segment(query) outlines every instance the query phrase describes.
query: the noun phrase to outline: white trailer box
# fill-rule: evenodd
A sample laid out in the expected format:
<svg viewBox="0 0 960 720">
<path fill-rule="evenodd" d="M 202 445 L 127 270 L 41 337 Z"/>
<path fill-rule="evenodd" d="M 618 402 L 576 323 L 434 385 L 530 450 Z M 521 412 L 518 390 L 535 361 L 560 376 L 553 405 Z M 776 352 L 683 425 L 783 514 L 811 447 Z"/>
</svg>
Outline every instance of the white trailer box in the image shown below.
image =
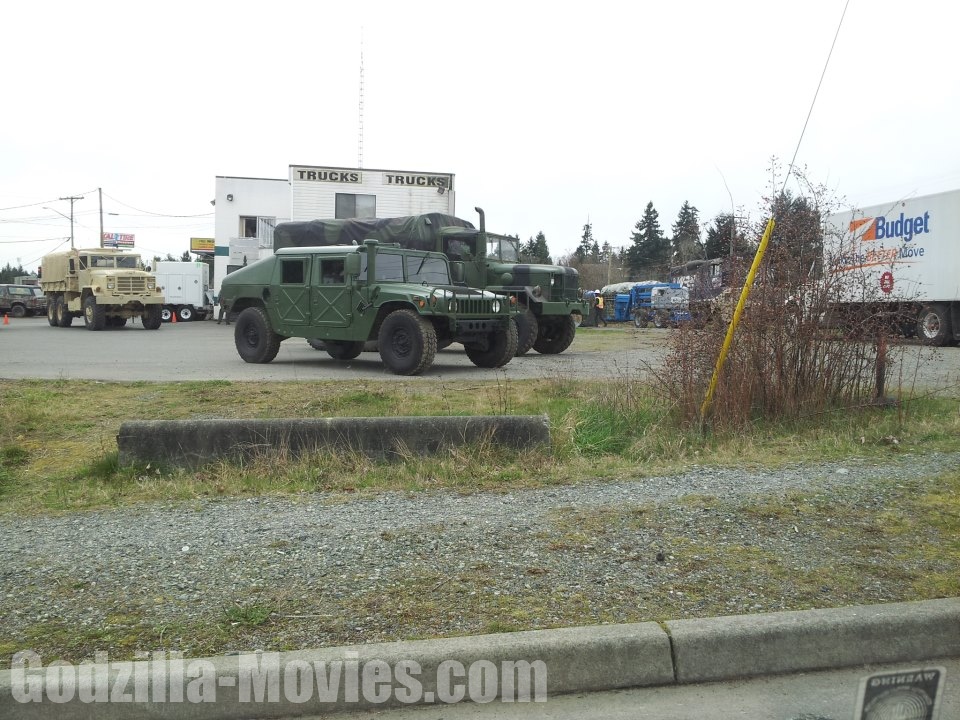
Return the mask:
<svg viewBox="0 0 960 720">
<path fill-rule="evenodd" d="M 162 288 L 164 303 L 162 316 L 165 321 L 173 320 L 186 321 L 205 318 L 213 313 L 209 281 L 209 266 L 202 262 L 183 262 L 161 261 L 156 264 L 155 274 L 158 286 Z"/>
<path fill-rule="evenodd" d="M 927 344 L 942 345 L 960 339 L 960 190 L 901 200 L 858 210 L 831 215 L 826 220 L 824 243 L 825 266 L 828 276 L 839 291 L 837 307 L 840 313 L 860 317 L 882 312 L 890 313 L 892 307 Z"/>
</svg>

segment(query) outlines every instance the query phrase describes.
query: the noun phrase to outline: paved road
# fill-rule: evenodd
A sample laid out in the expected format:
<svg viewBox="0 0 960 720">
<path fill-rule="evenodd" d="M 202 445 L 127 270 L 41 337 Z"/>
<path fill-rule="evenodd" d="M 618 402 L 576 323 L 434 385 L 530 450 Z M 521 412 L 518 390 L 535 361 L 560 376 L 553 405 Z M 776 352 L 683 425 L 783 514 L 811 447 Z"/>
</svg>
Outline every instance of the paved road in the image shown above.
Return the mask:
<svg viewBox="0 0 960 720">
<path fill-rule="evenodd" d="M 0 326 L 0 378 L 81 379 L 128 381 L 164 381 L 221 379 L 235 381 L 275 381 L 337 379 L 409 380 L 389 373 L 377 353 L 365 353 L 349 363 L 334 362 L 325 352 L 312 349 L 305 340 L 293 338 L 283 342 L 278 357 L 268 365 L 245 364 L 236 352 L 233 337 L 234 326 L 218 325 L 212 321 L 166 324 L 156 331 L 144 330 L 138 322 L 119 329 L 90 332 L 76 318 L 71 329 L 51 328 L 45 318 L 24 318 Z M 514 379 L 546 377 L 603 377 L 638 371 L 645 363 L 658 362 L 664 331 L 649 330 L 644 343 L 629 335 L 623 327 L 623 349 L 612 352 L 584 352 L 575 344 L 562 355 L 548 356 L 532 352 L 514 360 L 499 371 L 474 367 L 458 344 L 438 353 L 434 365 L 419 380 L 495 378 L 499 375 Z"/>
<path fill-rule="evenodd" d="M 325 352 L 313 350 L 304 340 L 294 338 L 284 342 L 277 358 L 267 366 L 244 363 L 236 353 L 233 338 L 234 326 L 217 325 L 214 321 L 167 324 L 157 331 L 146 331 L 138 322 L 121 329 L 88 332 L 76 318 L 71 329 L 50 328 L 45 318 L 23 318 L 0 326 L 0 379 L 83 379 L 125 381 L 229 380 L 234 381 L 281 381 L 326 379 L 411 380 L 388 372 L 377 353 L 365 353 L 347 364 L 332 360 Z M 471 364 L 458 344 L 440 352 L 430 370 L 413 381 L 426 381 L 504 377 L 509 379 L 633 377 L 661 364 L 670 330 L 637 330 L 625 324 L 601 330 L 585 330 L 563 354 L 549 357 L 532 351 L 499 370 L 480 369 Z M 910 388 L 916 375 L 918 386 L 943 390 L 954 396 L 960 395 L 960 348 L 932 349 L 908 346 L 903 368 L 903 385 Z M 597 352 L 597 333 L 606 334 L 601 345 L 614 348 Z M 897 383 L 896 377 L 888 383 L 888 392 L 893 392 Z"/>
</svg>

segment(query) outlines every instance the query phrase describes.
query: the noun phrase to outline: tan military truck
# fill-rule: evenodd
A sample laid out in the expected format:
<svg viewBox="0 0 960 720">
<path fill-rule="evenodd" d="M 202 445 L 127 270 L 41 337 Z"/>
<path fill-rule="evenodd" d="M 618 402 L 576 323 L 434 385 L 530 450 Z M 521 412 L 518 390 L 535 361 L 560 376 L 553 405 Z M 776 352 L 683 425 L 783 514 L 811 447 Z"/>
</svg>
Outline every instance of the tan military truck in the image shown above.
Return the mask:
<svg viewBox="0 0 960 720">
<path fill-rule="evenodd" d="M 161 324 L 161 314 L 164 298 L 154 275 L 144 269 L 138 254 L 110 248 L 74 249 L 50 253 L 42 258 L 40 284 L 47 299 L 47 313 L 49 325 L 56 327 L 69 327 L 74 317 L 82 317 L 88 330 L 100 330 L 106 327 L 123 327 L 130 318 L 140 317 L 145 329 L 158 329 Z"/>
</svg>

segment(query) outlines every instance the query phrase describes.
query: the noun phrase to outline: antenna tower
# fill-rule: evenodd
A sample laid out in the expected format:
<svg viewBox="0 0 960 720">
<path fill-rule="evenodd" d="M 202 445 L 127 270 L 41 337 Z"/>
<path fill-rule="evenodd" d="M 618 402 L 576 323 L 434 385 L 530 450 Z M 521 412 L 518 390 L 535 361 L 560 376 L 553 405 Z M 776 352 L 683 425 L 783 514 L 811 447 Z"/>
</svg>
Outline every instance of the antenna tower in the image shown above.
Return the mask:
<svg viewBox="0 0 960 720">
<path fill-rule="evenodd" d="M 360 51 L 359 95 L 359 117 L 358 140 L 358 169 L 363 169 L 363 123 L 364 101 L 364 76 L 363 53 L 363 29 L 361 26 Z"/>
</svg>

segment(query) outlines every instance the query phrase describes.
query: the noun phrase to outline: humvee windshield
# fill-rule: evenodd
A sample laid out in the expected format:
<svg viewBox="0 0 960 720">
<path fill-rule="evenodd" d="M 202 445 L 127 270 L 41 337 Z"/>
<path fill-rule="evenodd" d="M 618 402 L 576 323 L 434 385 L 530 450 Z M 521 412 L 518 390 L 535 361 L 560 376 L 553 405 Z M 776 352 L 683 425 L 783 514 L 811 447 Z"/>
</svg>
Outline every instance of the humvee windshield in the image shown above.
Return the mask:
<svg viewBox="0 0 960 720">
<path fill-rule="evenodd" d="M 487 234 L 487 258 L 509 263 L 520 263 L 517 239 L 493 234 Z"/>
<path fill-rule="evenodd" d="M 399 255 L 382 251 L 376 254 L 376 281 L 408 282 L 432 285 L 450 285 L 450 281 L 448 264 L 444 258 L 421 255 Z M 361 270 L 358 277 L 362 282 L 367 276 L 367 257 L 365 253 L 361 255 Z M 404 258 L 407 262 L 404 269 Z"/>
</svg>

